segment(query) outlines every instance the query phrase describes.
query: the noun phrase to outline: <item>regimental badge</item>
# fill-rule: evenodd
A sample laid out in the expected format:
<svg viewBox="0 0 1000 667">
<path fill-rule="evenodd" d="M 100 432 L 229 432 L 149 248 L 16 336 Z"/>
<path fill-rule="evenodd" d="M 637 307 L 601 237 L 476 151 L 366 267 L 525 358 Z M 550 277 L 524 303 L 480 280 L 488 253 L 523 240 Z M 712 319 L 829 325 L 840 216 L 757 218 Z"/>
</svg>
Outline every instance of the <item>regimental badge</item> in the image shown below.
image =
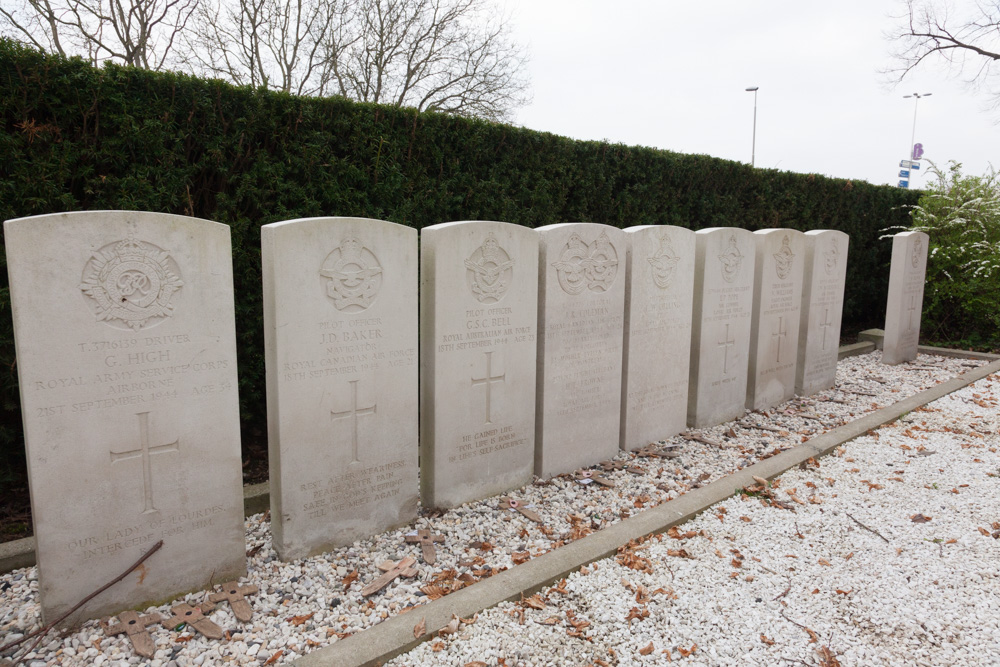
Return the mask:
<svg viewBox="0 0 1000 667">
<path fill-rule="evenodd" d="M 573 233 L 563 250 L 558 261 L 551 263 L 557 272 L 558 281 L 563 290 L 569 294 L 576 295 L 587 289 L 597 292 L 604 292 L 610 289 L 617 275 L 618 260 L 617 253 L 606 233 L 602 233 L 593 243 L 588 245 L 578 234 Z"/>
<path fill-rule="evenodd" d="M 839 261 L 840 253 L 837 241 L 831 238 L 828 243 L 827 250 L 823 253 L 824 263 L 824 270 L 827 275 L 833 275 L 838 265 Z"/>
<path fill-rule="evenodd" d="M 773 254 L 775 261 L 775 267 L 777 275 L 780 280 L 786 279 L 790 273 L 793 266 L 795 255 L 791 250 L 789 245 L 790 240 L 787 234 L 783 238 L 781 247 L 777 253 Z"/>
<path fill-rule="evenodd" d="M 326 292 L 338 310 L 346 312 L 360 312 L 371 306 L 379 292 L 382 280 L 382 269 L 375 255 L 356 238 L 350 237 L 342 240 L 341 245 L 326 256 L 319 274 L 327 279 Z"/>
<path fill-rule="evenodd" d="M 681 258 L 673 249 L 669 235 L 665 233 L 660 239 L 660 245 L 656 253 L 651 256 L 647 260 L 651 266 L 651 272 L 653 280 L 656 286 L 662 289 L 667 289 L 670 285 L 677 265 Z"/>
<path fill-rule="evenodd" d="M 922 238 L 918 235 L 914 240 L 911 258 L 911 264 L 913 268 L 918 268 L 920 261 L 920 257 L 922 253 Z"/>
<path fill-rule="evenodd" d="M 738 277 L 744 257 L 742 253 L 738 249 L 735 235 L 731 235 L 726 249 L 718 257 L 721 263 L 722 277 L 728 283 L 732 283 Z"/>
<path fill-rule="evenodd" d="M 134 331 L 157 324 L 173 314 L 172 297 L 183 285 L 178 267 L 169 254 L 153 244 L 136 240 L 134 228 L 131 224 L 127 238 L 104 246 L 93 255 L 84 267 L 80 288 L 89 299 L 97 319 L 115 328 L 128 328 Z"/>
<path fill-rule="evenodd" d="M 491 231 L 484 242 L 464 261 L 467 269 L 467 283 L 474 297 L 480 302 L 490 304 L 500 301 L 505 295 L 512 279 L 514 262 L 509 255 L 499 244 Z"/>
</svg>

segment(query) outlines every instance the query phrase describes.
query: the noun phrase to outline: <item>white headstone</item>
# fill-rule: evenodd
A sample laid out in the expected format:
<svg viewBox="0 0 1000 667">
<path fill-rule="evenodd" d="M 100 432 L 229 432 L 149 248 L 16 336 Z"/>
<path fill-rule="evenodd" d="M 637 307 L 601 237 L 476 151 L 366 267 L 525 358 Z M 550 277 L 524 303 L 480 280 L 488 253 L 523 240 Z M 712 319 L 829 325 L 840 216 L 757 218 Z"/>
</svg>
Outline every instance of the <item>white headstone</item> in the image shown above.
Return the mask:
<svg viewBox="0 0 1000 667">
<path fill-rule="evenodd" d="M 530 228 L 502 222 L 470 221 L 447 223 L 424 228 L 421 232 L 421 484 L 423 503 L 429 507 L 452 507 L 526 485 L 531 480 L 534 449 L 536 349 L 538 282 L 538 235 Z"/>
<path fill-rule="evenodd" d="M 893 241 L 882 359 L 882 363 L 893 365 L 917 358 L 929 237 L 924 232 L 902 232 L 893 236 Z"/>
<path fill-rule="evenodd" d="M 639 226 L 625 229 L 627 248 L 621 438 L 621 449 L 634 450 L 684 430 L 686 423 L 689 375 L 691 324 L 695 257 L 695 233 L 687 229 L 671 226 Z"/>
<path fill-rule="evenodd" d="M 743 416 L 747 385 L 755 256 L 754 235 L 746 229 L 725 227 L 700 230 L 696 233 L 696 255 L 688 412 L 688 425 L 700 429 Z"/>
<path fill-rule="evenodd" d="M 795 393 L 806 396 L 834 386 L 838 359 L 839 343 L 844 297 L 849 240 L 848 234 L 835 230 L 813 230 L 805 233 L 804 273 Z"/>
<path fill-rule="evenodd" d="M 539 356 L 535 472 L 544 478 L 564 473 L 613 457 L 619 451 L 622 371 L 626 244 L 623 230 L 594 223 L 564 223 L 537 228 L 540 237 L 539 294 Z"/>
<path fill-rule="evenodd" d="M 245 573 L 245 548 L 230 229 L 225 225 L 181 216 L 140 212 L 76 212 L 9 220 L 4 225 L 43 617 L 53 621 L 102 584 L 123 572 L 160 539 L 164 547 L 109 592 L 90 601 L 66 623 L 160 602 Z"/>
<path fill-rule="evenodd" d="M 789 229 L 768 229 L 755 232 L 756 252 L 754 290 L 754 306 L 751 331 L 746 408 L 760 410 L 783 402 L 794 396 L 803 282 L 804 236 L 802 232 Z"/>
<path fill-rule="evenodd" d="M 268 408 L 271 520 L 274 545 L 279 557 L 286 560 L 309 556 L 410 522 L 417 514 L 418 492 L 417 230 L 384 221 L 354 218 L 313 218 L 276 223 L 261 227 Z"/>
</svg>

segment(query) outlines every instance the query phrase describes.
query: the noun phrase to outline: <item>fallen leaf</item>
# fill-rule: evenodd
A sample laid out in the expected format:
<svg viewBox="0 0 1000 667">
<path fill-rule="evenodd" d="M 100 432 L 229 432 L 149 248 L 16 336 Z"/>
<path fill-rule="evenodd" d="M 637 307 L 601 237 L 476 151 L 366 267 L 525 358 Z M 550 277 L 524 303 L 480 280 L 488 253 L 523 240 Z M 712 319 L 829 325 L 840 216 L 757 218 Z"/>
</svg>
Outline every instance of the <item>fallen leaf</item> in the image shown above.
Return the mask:
<svg viewBox="0 0 1000 667">
<path fill-rule="evenodd" d="M 487 663 L 480 661 L 473 661 L 464 664 L 464 667 L 487 667 Z"/>
<path fill-rule="evenodd" d="M 279 649 L 265 662 L 262 664 L 267 665 L 273 664 L 283 655 L 283 649 Z"/>
<path fill-rule="evenodd" d="M 821 646 L 817 651 L 820 658 L 819 667 L 841 667 L 841 663 L 836 659 L 835 655 L 829 647 L 825 646 Z"/>
<path fill-rule="evenodd" d="M 415 638 L 421 637 L 426 631 L 426 625 L 425 618 L 421 618 L 418 624 L 415 625 L 413 629 L 413 634 Z"/>
<path fill-rule="evenodd" d="M 554 625 L 558 622 L 559 618 L 553 616 L 546 619 L 536 622 L 543 625 Z"/>
<path fill-rule="evenodd" d="M 845 558 L 845 560 L 849 560 L 853 557 L 854 553 L 855 552 L 851 552 L 843 558 Z"/>
<path fill-rule="evenodd" d="M 359 575 L 358 570 L 354 570 L 342 579 L 342 584 L 346 590 L 354 581 L 358 579 Z"/>
<path fill-rule="evenodd" d="M 299 626 L 303 624 L 307 621 L 312 618 L 315 612 L 311 612 L 311 613 L 299 616 L 294 616 L 285 620 L 290 623 L 294 626 Z"/>
<path fill-rule="evenodd" d="M 824 558 L 820 558 L 817 562 L 821 565 L 827 566 L 831 566 L 831 564 L 828 560 Z"/>
<path fill-rule="evenodd" d="M 990 533 L 988 529 L 982 527 L 978 527 L 979 532 L 983 535 L 986 536 L 990 536 Z"/>
<path fill-rule="evenodd" d="M 815 632 L 808 628 L 805 628 L 805 631 L 809 634 L 810 638 L 810 643 L 816 643 L 818 640 L 818 636 Z"/>
<path fill-rule="evenodd" d="M 926 516 L 920 513 L 910 516 L 911 521 L 915 523 L 925 523 L 931 521 L 933 517 Z"/>
<path fill-rule="evenodd" d="M 836 589 L 836 593 L 839 594 L 846 596 L 850 594 L 851 593 L 853 589 L 849 589 L 845 591 L 840 589 Z"/>
<path fill-rule="evenodd" d="M 672 526 L 667 532 L 668 536 L 674 539 L 680 540 L 689 539 L 697 535 L 697 531 L 688 531 L 682 534 L 677 526 Z"/>
<path fill-rule="evenodd" d="M 524 598 L 521 600 L 521 604 L 526 607 L 529 607 L 537 610 L 541 610 L 545 607 L 545 603 L 539 594 L 535 594 L 528 598 Z"/>
<path fill-rule="evenodd" d="M 654 648 L 654 644 L 651 642 L 646 646 L 639 650 L 640 655 L 648 655 L 653 652 Z"/>
<path fill-rule="evenodd" d="M 453 614 L 450 622 L 444 627 L 439 630 L 438 633 L 439 636 L 453 634 L 457 632 L 460 623 L 460 619 L 457 615 Z"/>
<path fill-rule="evenodd" d="M 741 521 L 749 523 L 753 520 L 750 517 L 746 516 L 741 516 L 740 519 Z"/>
<path fill-rule="evenodd" d="M 953 538 L 946 541 L 945 544 L 953 544 L 957 542 L 957 539 Z"/>
<path fill-rule="evenodd" d="M 690 559 L 694 559 L 694 556 L 690 555 L 685 549 L 681 549 L 675 550 L 667 549 L 667 556 L 686 558 Z"/>
<path fill-rule="evenodd" d="M 681 647 L 678 647 L 677 650 L 681 653 L 682 657 L 687 657 L 694 653 L 697 649 L 697 644 L 692 644 L 691 648 L 687 650 Z"/>
<path fill-rule="evenodd" d="M 760 636 L 761 641 L 767 645 L 770 646 L 775 644 L 775 641 L 766 637 L 763 633 Z"/>
<path fill-rule="evenodd" d="M 433 652 L 439 652 L 445 649 L 446 647 L 444 643 L 439 641 L 434 643 L 431 647 Z"/>
</svg>

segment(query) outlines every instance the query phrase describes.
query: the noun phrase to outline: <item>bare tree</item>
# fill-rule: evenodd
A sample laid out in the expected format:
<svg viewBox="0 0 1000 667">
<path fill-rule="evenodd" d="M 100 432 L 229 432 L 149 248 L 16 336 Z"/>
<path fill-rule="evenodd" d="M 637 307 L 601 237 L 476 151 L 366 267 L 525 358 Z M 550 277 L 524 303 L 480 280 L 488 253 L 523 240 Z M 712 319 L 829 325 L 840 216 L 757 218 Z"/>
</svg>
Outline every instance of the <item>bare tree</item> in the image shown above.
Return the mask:
<svg viewBox="0 0 1000 667">
<path fill-rule="evenodd" d="M 199 0 L 0 0 L 0 33 L 25 41 L 40 49 L 66 55 L 81 55 L 96 64 L 109 60 L 154 70 L 164 69 L 172 57 L 178 35 L 183 32 Z"/>
<path fill-rule="evenodd" d="M 343 0 L 236 0 L 235 4 L 222 0 L 204 0 L 198 11 L 194 25 L 184 38 L 186 46 L 184 63 L 197 72 L 227 79 L 240 85 L 261 86 L 296 94 L 320 94 L 325 54 L 323 36 L 337 30 L 343 22 L 348 6 Z"/>
<path fill-rule="evenodd" d="M 527 102 L 528 85 L 523 75 L 526 57 L 522 48 L 512 39 L 509 21 L 485 0 L 358 0 L 349 27 L 339 35 L 331 35 L 326 39 L 327 55 L 323 93 L 334 93 L 363 101 L 415 107 L 423 111 L 438 111 L 490 119 L 503 119 L 515 108 Z"/>
<path fill-rule="evenodd" d="M 884 71 L 895 81 L 902 81 L 911 71 L 925 63 L 935 61 L 945 64 L 972 85 L 982 87 L 992 98 L 994 105 L 1000 105 L 1000 0 L 978 0 L 967 2 L 958 9 L 946 0 L 905 0 L 906 13 L 899 16 L 897 30 L 886 36 L 899 45 L 893 53 L 894 65 Z"/>
</svg>

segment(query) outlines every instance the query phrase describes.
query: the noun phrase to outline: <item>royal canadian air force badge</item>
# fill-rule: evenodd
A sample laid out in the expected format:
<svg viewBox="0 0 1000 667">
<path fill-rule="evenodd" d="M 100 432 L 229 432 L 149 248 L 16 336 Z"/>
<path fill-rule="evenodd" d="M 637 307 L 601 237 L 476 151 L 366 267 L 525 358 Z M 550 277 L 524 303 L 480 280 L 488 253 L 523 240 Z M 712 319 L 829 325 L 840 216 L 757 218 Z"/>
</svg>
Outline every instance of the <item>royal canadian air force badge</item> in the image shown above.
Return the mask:
<svg viewBox="0 0 1000 667">
<path fill-rule="evenodd" d="M 134 331 L 156 324 L 171 316 L 173 311 L 172 298 L 183 285 L 178 267 L 168 253 L 153 244 L 137 240 L 132 228 L 125 239 L 108 244 L 93 254 L 84 267 L 80 289 L 89 299 L 97 320 L 116 328 L 128 328 Z"/>
<path fill-rule="evenodd" d="M 337 309 L 346 312 L 359 312 L 371 306 L 379 292 L 382 280 L 382 269 L 375 255 L 356 238 L 344 238 L 339 246 L 326 257 L 319 274 L 327 279 L 326 293 Z"/>
</svg>

